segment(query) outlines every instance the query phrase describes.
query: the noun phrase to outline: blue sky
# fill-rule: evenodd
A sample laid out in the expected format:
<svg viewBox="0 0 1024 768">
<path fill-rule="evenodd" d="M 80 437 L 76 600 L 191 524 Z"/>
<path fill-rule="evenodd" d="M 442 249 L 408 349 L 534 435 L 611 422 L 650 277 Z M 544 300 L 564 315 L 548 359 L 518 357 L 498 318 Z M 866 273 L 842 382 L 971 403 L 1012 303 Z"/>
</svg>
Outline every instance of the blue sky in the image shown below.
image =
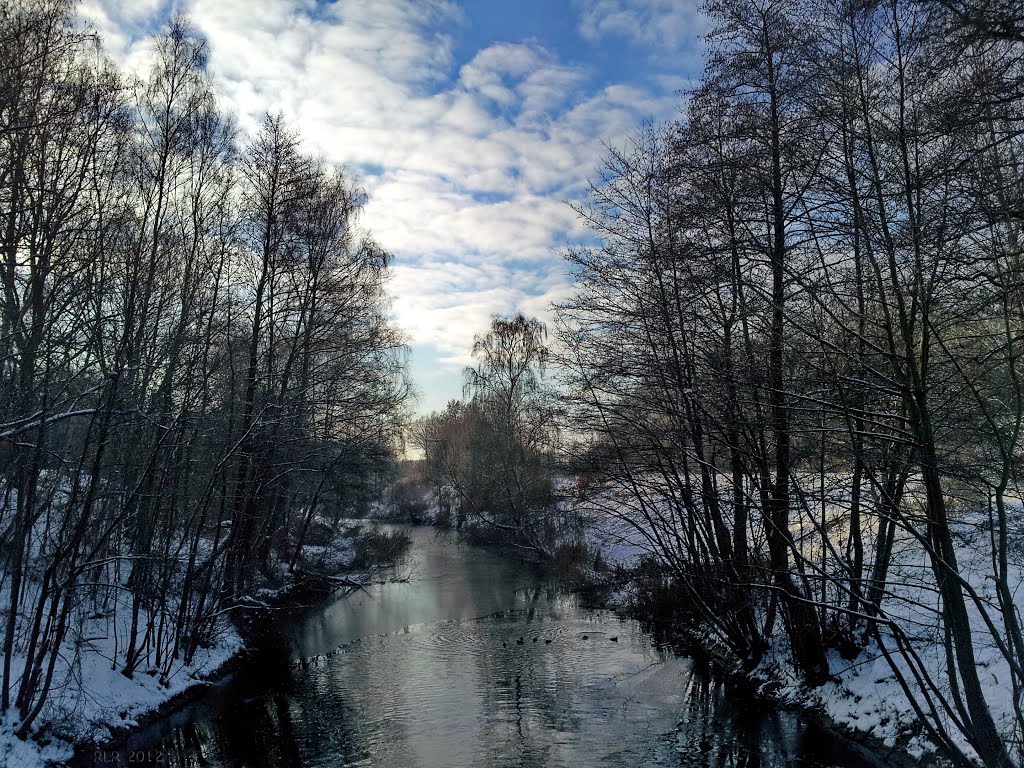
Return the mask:
<svg viewBox="0 0 1024 768">
<path fill-rule="evenodd" d="M 150 45 L 149 36 L 175 9 L 188 15 L 210 42 L 210 65 L 226 107 L 237 114 L 242 132 L 251 131 L 265 112 L 282 112 L 303 135 L 308 149 L 347 166 L 371 195 L 362 222 L 395 257 L 391 290 L 395 320 L 408 336 L 412 351 L 412 374 L 421 393 L 419 412 L 434 411 L 459 394 L 474 334 L 485 331 L 491 314 L 521 311 L 547 319 L 549 305 L 571 291 L 560 249 L 589 239 L 567 202 L 585 199 L 588 180 L 602 163 L 603 142 L 621 146 L 643 120 L 667 120 L 677 113 L 680 91 L 698 74 L 703 21 L 693 0 L 312 0 L 84 0 L 81 14 L 100 30 L 111 53 L 127 68 L 144 69 Z"/>
</svg>

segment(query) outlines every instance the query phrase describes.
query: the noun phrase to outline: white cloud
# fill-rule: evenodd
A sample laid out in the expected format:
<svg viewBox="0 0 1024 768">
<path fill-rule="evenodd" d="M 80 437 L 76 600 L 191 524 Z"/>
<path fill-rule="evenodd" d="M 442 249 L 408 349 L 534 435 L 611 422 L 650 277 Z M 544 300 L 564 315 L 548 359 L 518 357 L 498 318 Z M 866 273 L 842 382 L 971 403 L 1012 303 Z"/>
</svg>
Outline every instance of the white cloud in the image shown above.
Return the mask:
<svg viewBox="0 0 1024 768">
<path fill-rule="evenodd" d="M 550 304 L 568 296 L 569 288 L 562 278 L 562 266 L 555 257 L 549 263 L 535 267 L 531 283 L 524 282 L 514 267 L 498 262 L 471 264 L 455 261 L 429 260 L 413 264 L 398 263 L 393 268 L 392 287 L 395 296 L 394 311 L 399 322 L 407 327 L 416 322 L 418 343 L 436 348 L 440 366 L 455 374 L 471 362 L 470 348 L 474 334 L 486 332 L 492 315 L 521 311 L 551 324 Z"/>
<path fill-rule="evenodd" d="M 665 48 L 676 49 L 690 46 L 695 42 L 695 38 L 706 31 L 706 23 L 699 11 L 700 3 L 693 0 L 573 0 L 580 12 L 579 33 L 593 43 L 612 36 L 622 37 L 637 43 L 655 45 Z"/>
<path fill-rule="evenodd" d="M 458 66 L 453 43 L 464 21 L 460 7 L 446 0 L 342 0 L 326 5 L 307 0 L 179 0 L 177 6 L 210 41 L 210 65 L 226 107 L 239 114 L 242 131 L 252 131 L 264 113 L 282 111 L 302 134 L 310 149 L 359 171 L 371 198 L 362 221 L 396 258 L 392 288 L 395 316 L 415 344 L 435 348 L 444 366 L 457 373 L 467 361 L 473 335 L 486 329 L 491 315 L 521 310 L 545 316 L 547 304 L 568 291 L 557 249 L 588 236 L 565 201 L 581 198 L 603 155 L 602 139 L 618 144 L 643 118 L 671 116 L 677 99 L 666 85 L 592 84 L 585 68 L 569 65 L 535 41 L 492 43 Z M 89 0 L 84 12 L 115 44 L 111 52 L 125 61 L 139 62 L 147 45 L 139 30 L 146 26 L 145 13 L 124 0 Z M 596 4 L 593 12 L 584 14 L 591 35 L 618 34 L 636 0 Z M 144 0 L 150 13 L 168 9 L 157 0 Z"/>
</svg>

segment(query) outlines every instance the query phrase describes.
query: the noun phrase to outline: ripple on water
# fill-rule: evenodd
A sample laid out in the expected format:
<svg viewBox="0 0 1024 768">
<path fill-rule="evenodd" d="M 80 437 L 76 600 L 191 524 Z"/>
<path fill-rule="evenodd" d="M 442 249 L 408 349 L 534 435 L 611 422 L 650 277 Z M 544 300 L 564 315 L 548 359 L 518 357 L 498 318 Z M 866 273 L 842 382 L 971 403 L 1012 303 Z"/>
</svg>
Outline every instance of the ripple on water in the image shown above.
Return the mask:
<svg viewBox="0 0 1024 768">
<path fill-rule="evenodd" d="M 395 633 L 349 642 L 318 664 L 302 665 L 294 670 L 297 703 L 290 714 L 303 731 L 310 711 L 347 713 L 345 738 L 338 738 L 337 728 L 318 724 L 310 744 L 312 765 L 341 765 L 372 758 L 375 765 L 478 765 L 485 754 L 490 764 L 541 765 L 618 765 L 626 754 L 646 755 L 659 736 L 672 730 L 689 670 L 688 662 L 659 653 L 632 622 L 561 610 L 504 612 L 481 619 L 416 625 Z M 323 755 L 324 743 L 344 747 Z M 612 635 L 622 637 L 619 643 L 608 642 Z M 400 754 L 406 763 L 392 762 Z"/>
<path fill-rule="evenodd" d="M 574 599 L 543 585 L 535 572 L 485 551 L 436 539 L 430 531 L 412 530 L 414 545 L 403 571 L 413 579 L 398 585 L 375 585 L 283 630 L 296 661 L 278 672 L 273 663 L 240 676 L 239 681 L 186 714 L 136 737 L 128 749 L 157 751 L 168 768 L 334 768 L 357 765 L 384 768 L 458 768 L 462 766 L 630 766 L 662 764 L 700 768 L 778 768 L 859 765 L 847 760 L 816 761 L 805 756 L 827 753 L 796 718 L 739 707 L 723 688 L 695 669 L 692 661 L 657 650 L 636 623 L 579 607 Z M 121 764 L 131 763 L 126 749 Z"/>
</svg>

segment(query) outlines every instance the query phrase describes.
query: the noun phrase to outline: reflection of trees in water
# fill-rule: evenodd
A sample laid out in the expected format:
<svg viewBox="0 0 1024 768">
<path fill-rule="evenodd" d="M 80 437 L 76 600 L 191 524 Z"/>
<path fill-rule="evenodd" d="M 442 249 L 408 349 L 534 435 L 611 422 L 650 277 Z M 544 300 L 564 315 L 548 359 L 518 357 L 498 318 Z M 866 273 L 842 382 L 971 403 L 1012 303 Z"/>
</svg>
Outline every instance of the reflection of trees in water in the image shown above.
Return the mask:
<svg viewBox="0 0 1024 768">
<path fill-rule="evenodd" d="M 247 701 L 237 708 L 224 710 L 216 717 L 190 720 L 173 730 L 168 739 L 157 746 L 148 748 L 151 753 L 162 753 L 162 763 L 171 768 L 223 768 L 241 766 L 248 768 L 298 768 L 302 765 L 287 694 L 282 690 L 272 694 Z"/>
<path fill-rule="evenodd" d="M 583 730 L 585 713 L 579 708 L 580 676 L 577 664 L 566 655 L 566 646 L 558 641 L 567 636 L 564 623 L 550 621 L 552 592 L 550 586 L 542 585 L 523 592 L 522 597 L 530 607 L 506 616 L 497 616 L 478 622 L 474 629 L 483 635 L 483 642 L 476 643 L 473 660 L 478 670 L 479 692 L 484 721 L 480 742 L 490 755 L 502 755 L 511 764 L 527 767 L 557 763 L 556 740 L 562 733 L 578 733 Z M 542 641 L 555 635 L 559 638 L 550 646 Z M 522 635 L 525 644 L 520 647 L 515 642 Z"/>
<path fill-rule="evenodd" d="M 690 768 L 819 768 L 840 764 L 850 766 L 861 765 L 847 754 L 840 754 L 841 747 L 837 740 L 815 726 L 802 722 L 794 713 L 767 708 L 767 704 L 760 703 L 716 680 L 705 670 L 695 671 L 687 688 L 677 739 L 680 746 L 680 765 Z"/>
<path fill-rule="evenodd" d="M 395 751 L 410 743 L 409 719 L 415 717 L 415 706 L 405 698 L 409 695 L 416 697 L 404 675 L 409 667 L 402 655 L 411 651 L 405 644 L 396 644 L 394 636 L 389 636 L 385 647 L 379 648 L 368 640 L 354 645 L 351 651 L 331 659 L 325 668 L 309 670 L 307 674 L 294 679 L 294 690 L 290 693 L 292 714 L 298 726 L 300 746 L 303 754 L 329 765 L 324 757 L 333 757 L 338 764 L 350 764 L 373 758 L 373 765 L 412 765 L 412 754 L 395 757 Z"/>
<path fill-rule="evenodd" d="M 636 703 L 618 687 L 620 683 L 648 671 L 649 667 L 634 668 L 632 658 L 626 670 L 615 668 L 616 661 L 595 679 L 593 675 L 605 665 L 600 648 L 613 633 L 583 622 L 551 620 L 560 610 L 548 601 L 510 616 L 496 617 L 487 621 L 492 640 L 479 644 L 474 659 L 480 671 L 482 704 L 487 720 L 485 740 L 495 754 L 505 755 L 508 762 L 524 766 L 560 764 L 571 757 L 564 749 L 571 743 L 572 757 L 578 764 L 627 765 L 653 748 L 662 731 L 647 732 L 640 723 L 648 716 L 647 703 Z M 552 597 L 543 586 L 524 596 L 541 602 Z M 594 637 L 581 647 L 578 636 L 589 633 Z M 521 634 L 526 642 L 521 649 L 515 642 Z M 613 647 L 624 650 L 630 646 L 628 642 Z M 544 644 L 544 639 L 554 639 L 551 645 Z"/>
<path fill-rule="evenodd" d="M 435 621 L 411 631 L 365 636 L 334 656 L 309 658 L 306 664 L 289 668 L 285 651 L 255 661 L 245 674 L 201 708 L 192 722 L 174 727 L 162 744 L 168 768 L 269 768 L 364 763 L 381 766 L 487 765 L 529 768 L 551 765 L 646 766 L 654 750 L 667 751 L 666 735 L 680 718 L 678 755 L 666 762 L 688 768 L 805 768 L 852 763 L 843 756 L 828 762 L 836 747 L 822 742 L 793 715 L 761 709 L 717 681 L 704 664 L 692 659 L 672 668 L 645 655 L 636 624 L 611 626 L 520 567 L 468 547 L 450 560 L 437 553 L 415 595 L 391 606 L 418 617 L 424 600 L 444 616 L 490 615 L 484 619 Z M 316 643 L 329 644 L 330 637 L 316 634 Z M 683 668 L 694 670 L 687 684 Z M 618 632 L 621 643 L 608 642 Z"/>
<path fill-rule="evenodd" d="M 478 622 L 477 630 L 485 635 L 484 642 L 477 644 L 473 660 L 478 672 L 480 702 L 485 723 L 480 739 L 481 745 L 492 754 L 502 755 L 512 764 L 523 766 L 546 765 L 550 760 L 552 732 L 578 730 L 579 724 L 571 705 L 571 691 L 564 685 L 550 686 L 551 681 L 561 682 L 563 678 L 553 676 L 550 671 L 537 670 L 537 666 L 562 654 L 546 645 L 547 652 L 542 655 L 532 641 L 532 637 L 543 631 L 536 610 L 531 608 L 507 620 L 499 618 Z M 525 640 L 521 652 L 511 655 L 509 650 L 521 634 Z"/>
<path fill-rule="evenodd" d="M 299 768 L 315 757 L 333 756 L 344 764 L 372 757 L 385 766 L 412 737 L 401 718 L 388 718 L 382 690 L 401 688 L 400 664 L 382 664 L 376 649 L 367 648 L 335 660 L 328 668 L 299 671 L 272 693 L 239 699 L 212 718 L 198 719 L 176 728 L 161 748 L 170 768 Z M 606 725 L 601 742 L 574 744 L 585 753 L 579 758 L 610 765 L 642 745 L 633 743 L 630 721 L 608 720 L 606 707 L 612 700 L 582 683 L 588 668 L 578 646 L 565 641 L 583 629 L 583 624 L 549 621 L 546 609 L 531 609 L 464 624 L 467 631 L 478 636 L 465 647 L 471 648 L 483 724 L 476 736 L 481 764 L 531 767 L 558 764 L 564 759 L 562 734 L 585 734 Z M 768 710 L 714 679 L 705 668 L 695 667 L 684 690 L 680 715 L 678 765 L 687 768 L 811 768 L 850 760 L 837 754 L 835 743 L 815 728 L 804 725 L 792 714 Z M 603 737 L 616 733 L 621 737 L 619 744 Z M 543 637 L 555 637 L 554 645 L 543 645 Z M 525 646 L 512 648 L 521 634 Z M 399 653 L 391 644 L 384 652 Z"/>
<path fill-rule="evenodd" d="M 766 768 L 777 765 L 769 759 L 764 762 L 761 740 L 762 715 L 747 707 L 735 707 L 726 701 L 725 686 L 712 680 L 705 670 L 695 670 L 687 686 L 679 733 L 677 737 L 680 747 L 681 765 L 714 768 Z M 779 765 L 791 765 L 787 762 Z"/>
</svg>

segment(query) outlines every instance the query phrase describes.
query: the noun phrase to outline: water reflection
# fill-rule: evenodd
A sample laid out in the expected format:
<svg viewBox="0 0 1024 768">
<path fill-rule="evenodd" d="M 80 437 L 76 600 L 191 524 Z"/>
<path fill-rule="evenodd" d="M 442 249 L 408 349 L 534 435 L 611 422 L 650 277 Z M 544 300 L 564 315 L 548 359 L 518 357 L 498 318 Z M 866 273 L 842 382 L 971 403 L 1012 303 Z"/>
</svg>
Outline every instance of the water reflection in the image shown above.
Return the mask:
<svg viewBox="0 0 1024 768">
<path fill-rule="evenodd" d="M 728 691 L 688 660 L 658 649 L 635 622 L 622 621 L 610 613 L 583 609 L 573 599 L 545 585 L 536 572 L 481 550 L 459 546 L 418 529 L 409 559 L 399 570 L 408 582 L 376 586 L 340 601 L 305 621 L 294 624 L 283 637 L 285 651 L 267 654 L 235 682 L 214 692 L 206 701 L 135 737 L 120 755 L 123 764 L 138 763 L 138 755 L 172 767 L 272 767 L 409 766 L 633 766 L 653 764 L 729 768 L 860 766 L 836 744 L 791 715 L 737 707 Z"/>
<path fill-rule="evenodd" d="M 684 696 L 685 702 L 674 740 L 681 759 L 679 764 L 696 768 L 774 768 L 778 766 L 795 766 L 807 768 L 822 766 L 860 766 L 868 764 L 850 752 L 852 747 L 791 713 L 773 711 L 756 702 L 735 700 L 737 694 L 705 672 L 692 676 Z"/>
</svg>

